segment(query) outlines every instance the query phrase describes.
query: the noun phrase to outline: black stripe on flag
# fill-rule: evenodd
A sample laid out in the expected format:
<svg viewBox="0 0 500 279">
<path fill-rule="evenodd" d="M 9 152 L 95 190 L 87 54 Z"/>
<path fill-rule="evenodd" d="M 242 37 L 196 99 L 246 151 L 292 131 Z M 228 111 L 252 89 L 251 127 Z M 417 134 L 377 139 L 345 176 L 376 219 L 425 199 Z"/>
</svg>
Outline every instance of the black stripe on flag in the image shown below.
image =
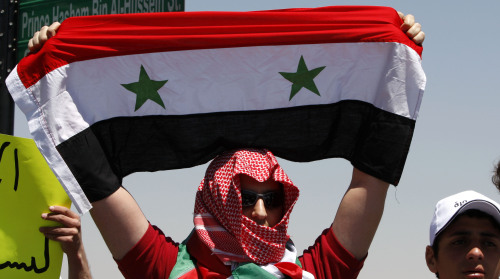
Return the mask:
<svg viewBox="0 0 500 279">
<path fill-rule="evenodd" d="M 304 162 L 336 157 L 345 158 L 360 170 L 392 184 L 397 185 L 400 179 L 409 149 L 415 125 L 415 121 L 377 108 L 370 104 L 359 101 L 342 101 L 335 104 L 305 106 L 274 110 L 225 112 L 179 116 L 118 117 L 99 122 L 68 140 L 60 144 L 57 148 L 87 196 L 92 203 L 113 193 L 121 184 L 122 178 L 134 172 L 163 170 L 184 168 L 204 164 L 223 151 L 238 148 L 252 147 L 269 149 L 277 156 L 291 161 Z"/>
</svg>

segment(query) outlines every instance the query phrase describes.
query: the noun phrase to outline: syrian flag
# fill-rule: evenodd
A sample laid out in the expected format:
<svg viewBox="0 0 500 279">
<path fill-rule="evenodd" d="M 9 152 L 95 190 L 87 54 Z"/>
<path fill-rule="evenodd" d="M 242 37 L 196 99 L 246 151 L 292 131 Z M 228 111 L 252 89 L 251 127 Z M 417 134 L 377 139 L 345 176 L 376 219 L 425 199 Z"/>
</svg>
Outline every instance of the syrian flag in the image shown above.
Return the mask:
<svg viewBox="0 0 500 279">
<path fill-rule="evenodd" d="M 339 6 L 335 7 L 248 12 L 193 12 L 111 15 L 67 18 L 59 29 L 58 34 L 47 42 L 42 50 L 23 59 L 8 78 L 7 85 L 14 99 L 29 121 L 30 130 L 40 150 L 64 186 L 80 212 L 85 212 L 91 207 L 90 203 L 106 197 L 120 186 L 123 177 L 134 172 L 185 168 L 205 163 L 224 150 L 245 147 L 267 148 L 281 158 L 302 162 L 337 157 L 348 159 L 356 168 L 395 185 L 399 182 L 410 145 L 425 85 L 425 76 L 421 66 L 421 47 L 414 44 L 400 29 L 402 22 L 395 10 L 384 7 Z"/>
</svg>

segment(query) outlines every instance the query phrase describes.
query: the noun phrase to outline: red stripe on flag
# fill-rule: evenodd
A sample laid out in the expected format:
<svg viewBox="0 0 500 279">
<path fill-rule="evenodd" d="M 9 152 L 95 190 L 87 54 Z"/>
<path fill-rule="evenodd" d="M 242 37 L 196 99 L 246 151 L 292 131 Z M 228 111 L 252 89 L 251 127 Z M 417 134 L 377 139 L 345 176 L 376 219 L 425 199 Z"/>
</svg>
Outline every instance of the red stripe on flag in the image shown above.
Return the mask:
<svg viewBox="0 0 500 279">
<path fill-rule="evenodd" d="M 63 23 L 56 36 L 47 42 L 42 50 L 21 60 L 18 66 L 18 74 L 25 87 L 33 85 L 47 73 L 59 67 L 73 62 L 106 57 L 155 52 L 271 45 L 285 45 L 360 42 L 394 42 L 406 44 L 421 55 L 422 48 L 414 44 L 400 29 L 402 22 L 395 10 L 387 7 L 357 6 L 336 6 L 331 7 L 250 12 L 180 12 L 92 16 L 68 18 Z"/>
</svg>

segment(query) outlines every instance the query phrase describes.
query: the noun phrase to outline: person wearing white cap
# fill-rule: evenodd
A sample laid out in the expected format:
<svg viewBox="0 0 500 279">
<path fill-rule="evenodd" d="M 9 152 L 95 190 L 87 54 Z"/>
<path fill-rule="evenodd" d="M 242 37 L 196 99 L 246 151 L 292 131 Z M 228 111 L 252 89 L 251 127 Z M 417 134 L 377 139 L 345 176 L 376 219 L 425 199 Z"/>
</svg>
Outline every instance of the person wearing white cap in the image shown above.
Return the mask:
<svg viewBox="0 0 500 279">
<path fill-rule="evenodd" d="M 499 278 L 500 272 L 500 205 L 488 197 L 473 191 L 466 191 L 444 198 L 437 203 L 430 226 L 430 245 L 426 247 L 425 257 L 427 265 L 430 271 L 436 274 L 437 278 L 443 279 L 452 278 L 469 278 L 480 279 Z"/>
</svg>

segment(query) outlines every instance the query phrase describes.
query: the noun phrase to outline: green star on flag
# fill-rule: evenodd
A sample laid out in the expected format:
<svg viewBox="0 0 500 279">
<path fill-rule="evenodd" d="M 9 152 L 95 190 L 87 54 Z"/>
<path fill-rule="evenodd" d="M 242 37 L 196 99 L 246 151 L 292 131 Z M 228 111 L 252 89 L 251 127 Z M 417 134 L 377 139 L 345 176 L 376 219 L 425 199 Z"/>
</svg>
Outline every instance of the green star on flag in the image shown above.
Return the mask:
<svg viewBox="0 0 500 279">
<path fill-rule="evenodd" d="M 147 100 L 151 100 L 161 106 L 165 109 L 165 106 L 159 94 L 158 95 L 158 90 L 166 84 L 168 80 L 159 81 L 151 80 L 142 64 L 141 66 L 140 73 L 138 82 L 131 83 L 127 84 L 120 84 L 124 87 L 137 95 L 136 99 L 135 110 L 136 112 Z"/>
<path fill-rule="evenodd" d="M 292 86 L 289 101 L 303 88 L 307 89 L 319 96 L 321 96 L 315 84 L 314 79 L 326 66 L 319 67 L 312 70 L 308 70 L 305 62 L 303 56 L 301 56 L 297 69 L 296 73 L 279 72 L 284 78 L 291 82 L 292 82 Z"/>
</svg>

